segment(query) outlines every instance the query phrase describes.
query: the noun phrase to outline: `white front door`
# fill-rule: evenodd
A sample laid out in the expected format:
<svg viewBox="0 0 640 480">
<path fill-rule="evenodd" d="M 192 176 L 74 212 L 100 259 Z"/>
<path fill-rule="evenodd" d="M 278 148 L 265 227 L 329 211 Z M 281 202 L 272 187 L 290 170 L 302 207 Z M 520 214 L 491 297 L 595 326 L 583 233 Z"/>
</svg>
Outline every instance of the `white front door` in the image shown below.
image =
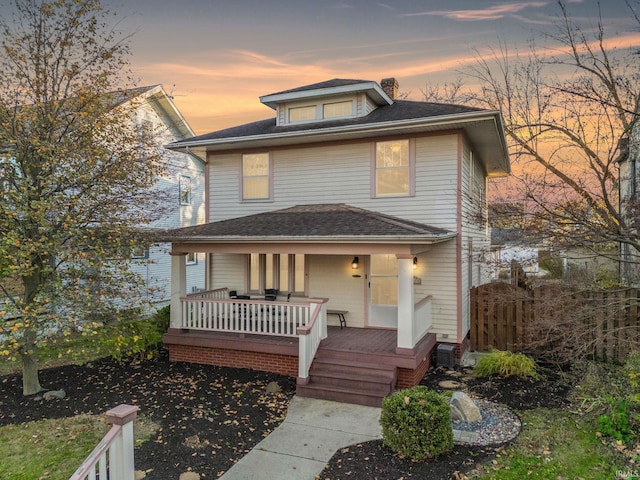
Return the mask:
<svg viewBox="0 0 640 480">
<path fill-rule="evenodd" d="M 369 306 L 370 310 L 368 326 L 397 328 L 398 322 L 398 266 L 396 254 L 382 254 L 380 255 L 371 255 L 370 259 Z"/>
</svg>

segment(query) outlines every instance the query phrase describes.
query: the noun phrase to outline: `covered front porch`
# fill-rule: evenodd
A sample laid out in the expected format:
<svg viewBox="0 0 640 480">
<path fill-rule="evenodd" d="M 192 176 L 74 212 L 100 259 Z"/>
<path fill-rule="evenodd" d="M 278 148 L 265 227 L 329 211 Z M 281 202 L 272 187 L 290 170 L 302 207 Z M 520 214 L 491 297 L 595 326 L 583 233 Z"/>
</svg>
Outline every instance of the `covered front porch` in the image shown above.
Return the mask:
<svg viewBox="0 0 640 480">
<path fill-rule="evenodd" d="M 429 286 L 420 284 L 418 267 L 432 245 L 449 241 L 456 236 L 450 232 L 339 204 L 294 208 L 171 231 L 164 240 L 172 242 L 171 328 L 164 338 L 172 360 L 258 369 L 297 377 L 300 394 L 325 398 L 343 397 L 355 403 L 376 404 L 393 389 L 418 384 L 428 367 L 436 336 L 432 332 L 434 298 L 428 292 Z M 192 252 L 205 252 L 210 258 L 208 291 L 186 293 L 186 255 Z M 337 318 L 328 321 L 329 310 L 345 310 L 347 328 L 340 328 Z M 267 294 L 272 287 L 281 294 L 277 298 Z M 359 393 L 346 393 L 355 386 L 359 387 Z M 362 399 L 371 393 L 375 398 Z"/>
<path fill-rule="evenodd" d="M 327 326 L 325 337 L 318 343 L 312 359 L 307 361 L 307 336 L 251 333 L 205 329 L 170 328 L 163 339 L 170 352 L 170 361 L 183 361 L 273 372 L 298 378 L 298 393 L 303 396 L 375 406 L 380 406 L 382 399 L 396 388 L 405 388 L 420 383 L 431 363 L 431 356 L 436 344 L 435 334 L 427 333 L 418 340 L 414 348 L 398 350 L 397 345 L 397 331 L 390 329 L 365 329 L 353 327 Z M 305 376 L 301 376 L 301 370 L 306 370 Z"/>
</svg>

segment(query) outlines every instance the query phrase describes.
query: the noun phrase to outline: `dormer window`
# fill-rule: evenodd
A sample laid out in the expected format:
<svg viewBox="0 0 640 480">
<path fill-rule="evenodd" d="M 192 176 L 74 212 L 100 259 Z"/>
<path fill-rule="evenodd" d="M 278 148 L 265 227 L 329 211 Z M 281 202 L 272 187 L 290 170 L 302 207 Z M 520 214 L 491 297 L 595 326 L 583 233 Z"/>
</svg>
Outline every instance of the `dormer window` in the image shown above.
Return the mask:
<svg viewBox="0 0 640 480">
<path fill-rule="evenodd" d="M 347 100 L 345 101 L 338 101 L 291 107 L 287 108 L 288 123 L 311 122 L 328 119 L 351 117 L 355 115 L 353 106 L 354 100 Z"/>
<path fill-rule="evenodd" d="M 289 108 L 289 122 L 291 123 L 305 121 L 312 121 L 316 119 L 316 105 L 309 106 L 305 106 L 299 107 Z"/>
<path fill-rule="evenodd" d="M 331 103 L 327 103 L 323 105 L 323 118 L 328 119 L 328 118 L 345 117 L 353 115 L 353 103 L 350 99 L 349 101 L 344 101 Z"/>
</svg>

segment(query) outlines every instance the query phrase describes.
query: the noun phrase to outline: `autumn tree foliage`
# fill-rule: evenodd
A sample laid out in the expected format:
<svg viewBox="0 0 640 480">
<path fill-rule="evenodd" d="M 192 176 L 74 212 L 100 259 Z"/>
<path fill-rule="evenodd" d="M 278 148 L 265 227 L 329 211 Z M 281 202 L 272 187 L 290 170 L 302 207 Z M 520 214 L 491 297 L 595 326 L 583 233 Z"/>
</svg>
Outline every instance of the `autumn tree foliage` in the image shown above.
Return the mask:
<svg viewBox="0 0 640 480">
<path fill-rule="evenodd" d="M 558 1 L 555 22 L 531 41 L 527 51 L 518 51 L 509 47 L 508 39 L 502 40 L 496 48 L 475 52 L 475 63 L 461 71 L 464 86 L 458 81 L 425 89 L 425 97 L 436 101 L 451 100 L 502 111 L 514 174 L 510 178 L 492 181 L 491 201 L 517 206 L 523 215 L 508 215 L 508 223 L 524 231 L 533 245 L 545 244 L 559 250 L 579 248 L 596 255 L 610 255 L 612 261 L 618 261 L 618 251 L 628 251 L 623 261 L 632 264 L 630 270 L 639 262 L 640 241 L 638 193 L 629 195 L 624 185 L 620 196 L 620 182 L 638 181 L 640 170 L 634 173 L 625 166 L 640 159 L 640 133 L 637 127 L 640 103 L 640 58 L 636 49 L 618 32 L 611 32 L 601 17 L 589 18 L 570 2 Z M 629 33 L 640 29 L 637 4 L 624 2 L 629 14 L 628 23 Z"/>
<path fill-rule="evenodd" d="M 18 356 L 22 359 L 24 395 L 41 391 L 38 373 L 37 350 L 43 342 L 77 328 L 90 331 L 105 312 L 129 307 L 142 283 L 129 269 L 132 253 L 144 245 L 139 228 L 149 223 L 155 210 L 152 187 L 155 178 L 163 173 L 161 158 L 152 136 L 136 125 L 131 116 L 135 93 L 129 74 L 127 38 L 109 26 L 113 16 L 102 8 L 99 0 L 15 0 L 10 9 L 3 9 L 0 28 L 0 192 L 0 286 L 4 300 L 0 304 L 0 358 Z"/>
<path fill-rule="evenodd" d="M 504 114 L 505 125 L 518 175 L 509 193 L 527 206 L 529 232 L 535 237 L 547 240 L 557 248 L 583 248 L 599 254 L 612 245 L 630 246 L 634 252 L 640 249 L 635 200 L 628 197 L 623 209 L 619 195 L 621 163 L 639 153 L 633 135 L 637 124 L 640 95 L 640 63 L 636 50 L 624 45 L 617 45 L 600 18 L 579 22 L 580 17 L 569 11 L 564 2 L 558 2 L 558 15 L 554 30 L 537 40 L 543 44 L 541 48 L 534 41 L 526 55 L 510 51 L 504 43 L 492 59 L 480 58 L 468 74 L 482 86 L 475 99 L 490 108 L 500 109 Z M 636 30 L 640 25 L 632 7 L 628 4 L 630 18 L 635 18 Z M 637 263 L 637 256 L 626 259 Z"/>
</svg>

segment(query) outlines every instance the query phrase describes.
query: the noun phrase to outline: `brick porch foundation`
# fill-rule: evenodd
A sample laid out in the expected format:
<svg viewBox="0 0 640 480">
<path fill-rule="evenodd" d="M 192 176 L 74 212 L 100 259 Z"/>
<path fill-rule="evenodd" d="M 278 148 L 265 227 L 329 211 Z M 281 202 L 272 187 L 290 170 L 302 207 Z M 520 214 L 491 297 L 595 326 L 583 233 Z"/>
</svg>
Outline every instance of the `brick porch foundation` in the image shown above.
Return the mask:
<svg viewBox="0 0 640 480">
<path fill-rule="evenodd" d="M 201 364 L 241 368 L 245 368 L 279 374 L 292 377 L 298 377 L 298 360 L 297 356 L 260 352 L 256 352 L 209 347 L 178 345 L 168 345 L 170 361 L 175 362 L 180 361 Z"/>
</svg>

